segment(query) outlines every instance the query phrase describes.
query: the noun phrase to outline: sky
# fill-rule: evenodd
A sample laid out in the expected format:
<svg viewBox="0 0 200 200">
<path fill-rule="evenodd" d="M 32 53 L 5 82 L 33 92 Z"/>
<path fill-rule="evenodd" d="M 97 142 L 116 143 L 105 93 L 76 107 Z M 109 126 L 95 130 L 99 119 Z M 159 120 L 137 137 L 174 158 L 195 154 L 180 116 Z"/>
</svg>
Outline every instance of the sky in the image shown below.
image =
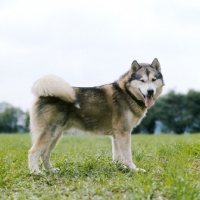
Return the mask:
<svg viewBox="0 0 200 200">
<path fill-rule="evenodd" d="M 162 72 L 165 83 L 163 95 L 172 89 L 181 93 L 186 93 L 190 88 L 200 92 L 200 0 L 175 0 L 171 1 L 149 0 L 38 0 L 31 1 L 23 0 L 0 0 L 0 102 L 6 102 L 11 104 L 24 110 L 29 110 L 32 104 L 33 96 L 31 92 L 31 87 L 36 80 L 45 75 L 53 74 L 61 77 L 73 86 L 89 87 L 101 85 L 115 81 L 130 68 L 132 61 L 136 60 L 140 63 L 152 63 L 154 58 L 158 58 L 162 68 Z"/>
</svg>

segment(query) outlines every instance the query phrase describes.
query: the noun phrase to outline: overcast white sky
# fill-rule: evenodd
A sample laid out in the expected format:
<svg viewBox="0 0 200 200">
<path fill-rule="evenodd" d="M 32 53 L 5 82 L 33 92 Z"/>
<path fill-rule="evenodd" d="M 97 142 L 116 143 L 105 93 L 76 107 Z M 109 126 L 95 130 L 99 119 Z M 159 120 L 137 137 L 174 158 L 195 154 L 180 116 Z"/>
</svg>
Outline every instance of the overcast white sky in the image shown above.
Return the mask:
<svg viewBox="0 0 200 200">
<path fill-rule="evenodd" d="M 36 0 L 32 1 L 22 0 L 0 0 L 0 102 L 5 101 L 24 110 L 29 110 L 32 102 L 33 96 L 30 90 L 35 80 L 47 74 L 54 74 L 60 76 L 73 86 L 96 86 L 115 81 L 121 75 L 128 70 L 133 60 L 140 62 L 151 63 L 156 56 L 159 60 L 162 67 L 162 71 L 166 85 L 164 89 L 164 93 L 168 92 L 170 89 L 174 89 L 178 92 L 186 92 L 190 89 L 200 90 L 200 0 L 175 0 L 171 1 L 151 0 L 48 0 Z"/>
</svg>

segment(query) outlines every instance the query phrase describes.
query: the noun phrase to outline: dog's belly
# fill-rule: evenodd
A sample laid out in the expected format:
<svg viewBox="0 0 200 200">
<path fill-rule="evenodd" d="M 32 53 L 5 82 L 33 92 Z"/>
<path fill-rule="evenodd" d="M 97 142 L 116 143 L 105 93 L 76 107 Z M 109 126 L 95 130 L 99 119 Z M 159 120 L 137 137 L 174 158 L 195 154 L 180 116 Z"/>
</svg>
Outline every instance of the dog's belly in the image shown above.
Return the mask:
<svg viewBox="0 0 200 200">
<path fill-rule="evenodd" d="M 69 129 L 73 128 L 78 129 L 85 132 L 91 132 L 97 134 L 101 134 L 110 135 L 112 131 L 112 115 L 111 110 L 109 113 L 109 110 L 105 109 L 95 108 L 97 109 L 86 108 L 88 109 L 74 109 L 73 112 L 69 113 L 69 114 L 66 120 L 66 128 Z"/>
</svg>

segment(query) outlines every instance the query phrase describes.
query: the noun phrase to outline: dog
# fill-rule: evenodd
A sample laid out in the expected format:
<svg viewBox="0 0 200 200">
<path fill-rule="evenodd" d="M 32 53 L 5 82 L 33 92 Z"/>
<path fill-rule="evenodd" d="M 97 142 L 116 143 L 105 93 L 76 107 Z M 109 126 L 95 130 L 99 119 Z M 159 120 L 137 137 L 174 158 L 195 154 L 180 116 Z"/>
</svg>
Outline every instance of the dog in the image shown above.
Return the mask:
<svg viewBox="0 0 200 200">
<path fill-rule="evenodd" d="M 40 157 L 45 169 L 51 172 L 57 171 L 53 167 L 50 161 L 50 155 L 62 134 L 62 132 L 74 128 L 86 132 L 90 132 L 98 134 L 110 135 L 112 143 L 112 157 L 115 162 L 121 162 L 131 170 L 141 170 L 132 162 L 131 141 L 131 130 L 138 125 L 145 116 L 148 108 L 152 107 L 162 91 L 164 84 L 163 78 L 159 61 L 155 58 L 151 64 L 139 63 L 135 61 L 132 62 L 130 70 L 123 75 L 116 81 L 112 83 L 97 87 L 72 87 L 62 79 L 58 77 L 49 75 L 37 80 L 32 87 L 32 91 L 36 98 L 30 112 L 30 126 L 33 145 L 29 151 L 28 159 L 31 173 L 37 174 L 41 173 L 38 166 L 38 161 Z"/>
</svg>

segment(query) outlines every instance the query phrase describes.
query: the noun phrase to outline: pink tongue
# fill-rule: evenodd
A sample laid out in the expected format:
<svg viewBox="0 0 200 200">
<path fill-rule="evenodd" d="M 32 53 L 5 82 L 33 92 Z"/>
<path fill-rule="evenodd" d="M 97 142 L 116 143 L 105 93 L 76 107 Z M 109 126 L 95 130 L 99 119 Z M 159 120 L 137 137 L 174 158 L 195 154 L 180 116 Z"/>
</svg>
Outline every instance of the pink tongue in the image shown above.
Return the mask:
<svg viewBox="0 0 200 200">
<path fill-rule="evenodd" d="M 145 105 L 148 109 L 149 108 L 153 106 L 153 100 L 152 96 L 146 96 L 145 99 Z"/>
</svg>

